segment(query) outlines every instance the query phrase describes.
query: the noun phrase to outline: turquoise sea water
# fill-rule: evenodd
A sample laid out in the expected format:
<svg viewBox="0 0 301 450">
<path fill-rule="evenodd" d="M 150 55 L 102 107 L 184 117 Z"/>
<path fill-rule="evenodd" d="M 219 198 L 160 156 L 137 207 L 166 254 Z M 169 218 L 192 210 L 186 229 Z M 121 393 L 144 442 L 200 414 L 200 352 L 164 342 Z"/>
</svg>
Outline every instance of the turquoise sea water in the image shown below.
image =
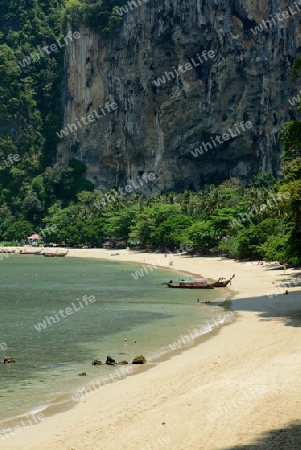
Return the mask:
<svg viewBox="0 0 301 450">
<path fill-rule="evenodd" d="M 91 361 L 96 358 L 104 362 L 108 354 L 118 361 L 125 360 L 131 361 L 135 355 L 142 354 L 155 361 L 155 357 L 172 351 L 170 345 L 182 335 L 221 314 L 221 309 L 198 304 L 195 300 L 224 300 L 226 293 L 224 289 L 190 291 L 166 288 L 162 283 L 170 279 L 171 271 L 157 269 L 136 280 L 130 275 L 142 266 L 132 264 L 81 258 L 47 258 L 40 256 L 27 256 L 13 255 L 0 262 L 1 295 L 0 300 L 0 343 L 6 343 L 8 350 L 0 350 L 0 357 L 11 356 L 16 360 L 16 364 L 0 364 L 0 397 L 2 407 L 0 411 L 0 429 L 7 428 L 8 420 L 29 412 L 42 410 L 48 405 L 59 403 L 60 399 L 68 397 L 83 385 L 96 378 L 107 376 L 114 368 L 107 366 L 92 366 Z M 76 376 L 82 372 L 88 373 L 85 378 Z M 44 326 L 38 331 L 38 324 L 44 322 Z M 173 272 L 173 280 L 178 280 Z M 196 268 L 200 273 L 202 268 Z"/>
</svg>

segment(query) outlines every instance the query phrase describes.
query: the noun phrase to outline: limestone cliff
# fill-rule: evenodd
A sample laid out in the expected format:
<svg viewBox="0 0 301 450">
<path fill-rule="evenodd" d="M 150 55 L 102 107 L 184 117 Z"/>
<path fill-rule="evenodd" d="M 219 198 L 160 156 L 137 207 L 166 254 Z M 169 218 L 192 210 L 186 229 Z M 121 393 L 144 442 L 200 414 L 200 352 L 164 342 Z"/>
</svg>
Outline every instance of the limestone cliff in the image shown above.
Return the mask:
<svg viewBox="0 0 301 450">
<path fill-rule="evenodd" d="M 298 51 L 300 14 L 294 14 L 265 28 L 256 35 L 252 30 L 264 20 L 288 8 L 289 3 L 278 0 L 148 0 L 141 0 L 124 17 L 123 27 L 118 37 L 108 41 L 82 26 L 81 33 L 82 37 L 67 48 L 65 57 L 66 89 L 63 96 L 64 126 L 76 123 L 76 118 L 86 117 L 108 102 L 118 104 L 117 109 L 69 134 L 58 146 L 58 161 L 65 163 L 71 156 L 87 162 L 87 176 L 101 191 L 121 187 L 145 172 L 155 172 L 157 181 L 144 192 L 191 189 L 198 190 L 203 183 L 222 181 L 231 176 L 238 177 L 244 182 L 260 170 L 278 172 L 280 150 L 279 135 L 285 121 L 295 117 L 297 109 L 287 101 L 299 91 L 291 81 L 291 69 Z M 251 121 L 254 127 L 194 158 L 192 151 L 242 121 Z M 175 77 L 169 74 L 170 80 L 158 87 L 154 82 L 166 72 L 173 72 Z M 191 62 L 192 68 L 181 74 L 177 67 Z M 215 58 L 208 58 L 208 51 L 214 51 Z M 192 59 L 200 65 L 192 65 Z M 207 60 L 201 56 L 207 53 Z"/>
</svg>

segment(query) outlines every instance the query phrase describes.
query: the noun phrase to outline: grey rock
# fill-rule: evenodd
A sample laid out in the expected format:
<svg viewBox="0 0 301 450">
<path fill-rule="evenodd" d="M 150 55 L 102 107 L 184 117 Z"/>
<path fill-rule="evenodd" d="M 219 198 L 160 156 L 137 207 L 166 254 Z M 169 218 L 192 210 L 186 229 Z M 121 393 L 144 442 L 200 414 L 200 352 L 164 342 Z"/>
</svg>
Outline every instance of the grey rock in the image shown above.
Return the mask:
<svg viewBox="0 0 301 450">
<path fill-rule="evenodd" d="M 297 117 L 297 106 L 291 106 L 288 100 L 297 94 L 298 88 L 291 82 L 291 72 L 298 48 L 298 17 L 294 15 L 287 19 L 256 35 L 251 30 L 269 17 L 288 8 L 284 1 L 254 2 L 250 0 L 227 0 L 215 3 L 210 0 L 198 1 L 193 0 L 165 2 L 155 0 L 141 5 L 125 15 L 123 29 L 115 39 L 105 39 L 82 27 L 82 37 L 66 48 L 66 87 L 63 98 L 64 126 L 76 123 L 75 119 L 95 114 L 107 102 L 115 102 L 119 108 L 92 122 L 81 126 L 58 145 L 57 159 L 65 165 L 72 156 L 87 163 L 87 176 L 101 191 L 133 185 L 133 190 L 148 194 L 172 189 L 179 191 L 189 188 L 197 190 L 205 183 L 220 182 L 230 177 L 238 177 L 243 185 L 260 170 L 278 173 L 280 152 L 279 136 L 285 122 Z M 235 135 L 235 124 L 252 122 L 253 127 L 226 141 L 214 146 L 211 139 L 226 133 L 230 127 Z M 212 148 L 195 158 L 191 152 L 208 142 L 212 144 Z M 168 82 L 158 87 L 154 82 L 166 72 L 173 72 Z M 173 68 L 189 63 L 194 67 L 176 76 Z M 142 174 L 155 173 L 155 180 L 143 183 Z M 215 51 L 215 58 L 208 58 L 209 50 Z M 206 50 L 207 60 L 202 55 Z M 192 57 L 197 65 L 193 66 Z"/>
</svg>

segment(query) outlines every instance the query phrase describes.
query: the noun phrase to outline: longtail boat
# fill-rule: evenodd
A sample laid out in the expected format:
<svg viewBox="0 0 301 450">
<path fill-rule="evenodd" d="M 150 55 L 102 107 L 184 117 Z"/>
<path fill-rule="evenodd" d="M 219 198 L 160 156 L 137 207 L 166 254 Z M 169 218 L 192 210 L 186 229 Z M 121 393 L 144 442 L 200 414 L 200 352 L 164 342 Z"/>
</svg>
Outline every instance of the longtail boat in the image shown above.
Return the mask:
<svg viewBox="0 0 301 450">
<path fill-rule="evenodd" d="M 59 252 L 54 256 L 59 257 L 65 257 L 67 255 L 68 251 L 64 252 Z"/>
<path fill-rule="evenodd" d="M 214 287 L 215 283 L 208 283 L 203 281 L 189 280 L 180 280 L 178 285 L 173 284 L 172 279 L 167 285 L 168 288 L 189 289 L 214 289 Z"/>
<path fill-rule="evenodd" d="M 230 282 L 231 284 L 231 280 L 235 277 L 235 274 L 233 274 L 233 275 L 230 279 L 222 281 L 224 279 L 220 278 L 216 283 L 215 281 L 215 287 L 226 287 Z"/>
<path fill-rule="evenodd" d="M 21 248 L 20 253 L 22 255 L 41 255 L 42 253 L 42 249 L 38 251 L 26 250 L 22 250 Z"/>
<path fill-rule="evenodd" d="M 68 250 L 65 252 L 45 252 L 44 251 L 43 256 L 48 257 L 65 257 L 67 255 L 68 251 Z"/>
</svg>

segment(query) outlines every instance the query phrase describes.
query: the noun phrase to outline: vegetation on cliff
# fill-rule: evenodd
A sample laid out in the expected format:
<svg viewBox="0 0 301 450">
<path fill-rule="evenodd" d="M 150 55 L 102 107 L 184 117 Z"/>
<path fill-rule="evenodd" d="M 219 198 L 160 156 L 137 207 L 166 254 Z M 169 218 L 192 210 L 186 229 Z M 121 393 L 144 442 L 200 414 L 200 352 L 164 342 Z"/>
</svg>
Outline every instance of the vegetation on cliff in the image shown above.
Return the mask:
<svg viewBox="0 0 301 450">
<path fill-rule="evenodd" d="M 119 7 L 125 4 L 127 0 L 66 0 L 66 19 L 74 26 L 80 26 L 80 24 L 84 24 L 101 35 L 107 37 L 112 36 L 120 30 L 123 20 L 122 16 L 118 12 Z"/>
<path fill-rule="evenodd" d="M 69 167 L 63 168 L 54 163 L 57 143 L 56 132 L 61 126 L 61 100 L 63 57 L 64 53 L 59 50 L 49 53 L 36 50 L 60 42 L 64 36 L 64 2 L 60 0 L 28 1 L 24 0 L 16 1 L 0 0 L 0 75 L 1 81 L 0 96 L 0 213 L 2 238 L 15 239 L 38 225 L 54 201 L 60 201 L 63 206 L 74 200 L 80 189 L 90 189 L 91 184 L 82 177 L 85 167 L 82 163 L 69 162 Z"/>
</svg>

